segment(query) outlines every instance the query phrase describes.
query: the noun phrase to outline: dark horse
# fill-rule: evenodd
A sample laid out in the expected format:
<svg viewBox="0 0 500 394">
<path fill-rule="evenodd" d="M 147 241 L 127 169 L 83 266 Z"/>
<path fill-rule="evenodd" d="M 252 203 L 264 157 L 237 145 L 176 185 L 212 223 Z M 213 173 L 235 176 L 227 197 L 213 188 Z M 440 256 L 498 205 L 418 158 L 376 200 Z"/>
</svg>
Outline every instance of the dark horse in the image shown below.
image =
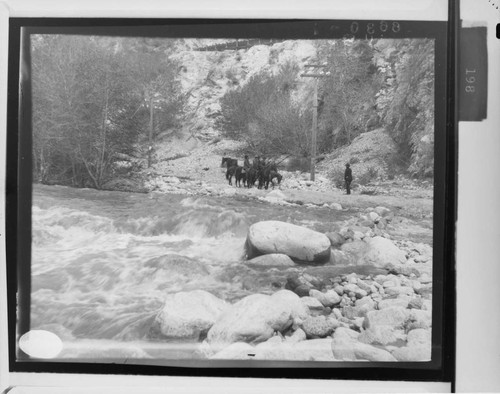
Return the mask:
<svg viewBox="0 0 500 394">
<path fill-rule="evenodd" d="M 268 182 L 265 188 L 267 189 L 270 181 L 270 184 L 271 182 L 273 189 L 275 185 L 272 179 L 277 179 L 277 184 L 280 185 L 282 179 L 282 175 L 277 172 L 278 171 L 271 170 L 268 177 L 267 182 Z"/>
<path fill-rule="evenodd" d="M 248 186 L 249 176 L 249 169 L 246 169 L 246 170 L 242 167 L 238 166 L 235 171 L 235 180 L 236 186 L 237 186 L 241 187 L 241 183 L 243 180 L 243 186 L 245 186 L 250 187 Z"/>
<path fill-rule="evenodd" d="M 222 167 L 226 166 L 227 170 L 226 171 L 226 178 L 230 184 L 228 185 L 232 185 L 232 178 L 234 175 L 236 182 L 236 184 L 240 183 L 241 179 L 241 173 L 243 168 L 239 166 L 238 165 L 237 159 L 233 159 L 228 157 L 224 157 L 222 158 L 221 167 Z"/>
<path fill-rule="evenodd" d="M 270 164 L 262 169 L 259 174 L 259 188 L 262 188 L 264 186 L 266 190 L 268 189 L 269 185 L 271 182 L 273 189 L 275 185 L 273 181 L 275 179 L 277 179 L 278 186 L 280 184 L 282 179 L 282 175 L 277 172 L 277 169 L 275 164 Z"/>
<path fill-rule="evenodd" d="M 259 171 L 257 168 L 251 167 L 247 170 L 246 174 L 246 186 L 249 188 L 255 185 L 255 183 L 259 178 Z"/>
</svg>

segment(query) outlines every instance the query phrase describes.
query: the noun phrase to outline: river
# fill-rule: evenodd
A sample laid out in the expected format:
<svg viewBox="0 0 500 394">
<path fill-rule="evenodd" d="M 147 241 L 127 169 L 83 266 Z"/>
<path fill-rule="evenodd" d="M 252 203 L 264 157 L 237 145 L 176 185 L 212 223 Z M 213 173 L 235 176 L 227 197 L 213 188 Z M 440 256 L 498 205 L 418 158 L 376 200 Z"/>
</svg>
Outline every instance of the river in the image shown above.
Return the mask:
<svg viewBox="0 0 500 394">
<path fill-rule="evenodd" d="M 32 328 L 44 328 L 54 332 L 67 341 L 91 340 L 140 341 L 152 340 L 150 333 L 151 323 L 162 306 L 166 294 L 197 289 L 202 289 L 231 302 L 253 293 L 271 293 L 284 284 L 289 273 L 300 269 L 254 271 L 244 265 L 244 245 L 249 225 L 262 220 L 281 220 L 325 232 L 348 217 L 346 212 L 323 208 L 290 207 L 270 204 L 245 195 L 226 197 L 189 196 L 173 194 L 144 194 L 77 189 L 67 187 L 35 185 L 33 195 L 32 286 L 32 303 L 31 314 Z M 169 264 L 158 263 L 157 258 L 169 255 Z"/>
</svg>

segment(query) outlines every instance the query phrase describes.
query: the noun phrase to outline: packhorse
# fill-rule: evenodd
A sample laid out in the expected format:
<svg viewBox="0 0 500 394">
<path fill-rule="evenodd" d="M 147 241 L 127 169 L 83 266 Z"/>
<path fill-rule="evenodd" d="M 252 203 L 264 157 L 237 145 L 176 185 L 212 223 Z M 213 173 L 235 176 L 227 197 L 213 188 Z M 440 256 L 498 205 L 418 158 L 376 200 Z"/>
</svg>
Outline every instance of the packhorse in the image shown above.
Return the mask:
<svg viewBox="0 0 500 394">
<path fill-rule="evenodd" d="M 275 187 L 275 185 L 273 181 L 275 179 L 277 180 L 277 184 L 280 185 L 282 179 L 282 175 L 277 172 L 278 171 L 271 170 L 266 181 L 267 183 L 265 187 L 266 191 L 268 188 L 269 183 L 271 183 L 273 188 Z"/>
<path fill-rule="evenodd" d="M 257 168 L 251 167 L 247 170 L 246 175 L 246 184 L 247 188 L 254 186 L 259 177 L 259 171 Z"/>
<path fill-rule="evenodd" d="M 226 171 L 226 178 L 230 184 L 228 185 L 232 185 L 232 178 L 234 175 L 235 179 L 237 186 L 239 182 L 239 177 L 241 174 L 242 167 L 238 166 L 238 162 L 237 159 L 233 159 L 228 157 L 224 157 L 222 158 L 221 167 L 222 167 L 226 166 L 227 170 Z"/>
<path fill-rule="evenodd" d="M 276 163 L 270 163 L 266 165 L 252 166 L 246 169 L 238 165 L 237 159 L 226 157 L 222 157 L 221 167 L 226 167 L 226 178 L 228 181 L 229 185 L 232 185 L 232 178 L 235 177 L 235 185 L 241 188 L 241 183 L 248 188 L 253 187 L 258 180 L 258 188 L 260 189 L 264 187 L 267 191 L 270 182 L 274 189 L 275 184 L 274 181 L 276 178 L 278 186 L 281 183 L 282 175 L 278 173 Z"/>
<path fill-rule="evenodd" d="M 241 183 L 243 180 L 243 186 L 248 186 L 248 177 L 249 171 L 247 168 L 246 170 L 242 167 L 238 166 L 235 171 L 235 182 L 236 186 L 241 187 Z"/>
<path fill-rule="evenodd" d="M 273 181 L 275 179 L 277 179 L 277 183 L 280 184 L 282 179 L 282 175 L 278 173 L 277 168 L 275 163 L 270 163 L 261 170 L 259 174 L 259 189 L 263 187 L 267 190 L 271 182 L 273 189 L 275 185 Z"/>
</svg>

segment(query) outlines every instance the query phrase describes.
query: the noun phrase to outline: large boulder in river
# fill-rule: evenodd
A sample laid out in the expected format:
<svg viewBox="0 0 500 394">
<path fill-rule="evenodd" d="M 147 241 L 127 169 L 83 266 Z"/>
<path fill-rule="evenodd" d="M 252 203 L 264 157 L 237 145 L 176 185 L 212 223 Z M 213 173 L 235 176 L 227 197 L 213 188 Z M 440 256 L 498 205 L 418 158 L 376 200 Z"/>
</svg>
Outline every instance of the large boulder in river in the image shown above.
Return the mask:
<svg viewBox="0 0 500 394">
<path fill-rule="evenodd" d="M 306 263 L 325 263 L 329 261 L 330 257 L 330 239 L 325 235 L 307 228 L 280 221 L 264 221 L 253 224 L 249 230 L 246 243 L 247 257 L 250 259 L 262 255 L 274 253 L 279 253 L 286 254 L 295 261 Z"/>
<path fill-rule="evenodd" d="M 228 307 L 226 302 L 203 290 L 196 290 L 188 292 L 182 292 L 171 294 L 166 297 L 164 306 L 157 316 L 153 325 L 153 330 L 162 336 L 171 339 L 197 340 L 204 337 L 216 320 Z"/>
<path fill-rule="evenodd" d="M 206 339 L 211 346 L 216 351 L 236 342 L 257 343 L 265 341 L 273 336 L 274 332 L 283 332 L 290 328 L 294 322 L 300 321 L 306 317 L 308 312 L 298 296 L 290 291 L 286 290 L 281 290 L 271 296 L 260 294 L 254 294 L 246 297 L 236 303 L 223 313 L 209 331 Z"/>
</svg>

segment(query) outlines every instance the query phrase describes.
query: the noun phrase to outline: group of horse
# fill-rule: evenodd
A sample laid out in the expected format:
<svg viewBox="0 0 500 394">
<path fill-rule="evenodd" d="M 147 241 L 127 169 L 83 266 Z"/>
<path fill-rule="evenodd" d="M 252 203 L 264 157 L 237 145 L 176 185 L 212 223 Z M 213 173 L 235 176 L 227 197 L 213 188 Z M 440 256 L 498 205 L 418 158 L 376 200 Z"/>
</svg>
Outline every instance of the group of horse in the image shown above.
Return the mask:
<svg viewBox="0 0 500 394">
<path fill-rule="evenodd" d="M 241 187 L 243 182 L 244 187 L 250 188 L 256 185 L 256 181 L 259 189 L 265 188 L 267 190 L 270 183 L 274 189 L 275 184 L 273 180 L 276 180 L 278 185 L 281 183 L 282 175 L 278 173 L 276 163 L 270 163 L 262 165 L 246 167 L 239 166 L 237 159 L 226 157 L 222 157 L 221 167 L 226 167 L 226 180 L 228 180 L 229 185 L 232 185 L 232 178 L 235 177 L 235 184 L 237 187 Z"/>
</svg>

